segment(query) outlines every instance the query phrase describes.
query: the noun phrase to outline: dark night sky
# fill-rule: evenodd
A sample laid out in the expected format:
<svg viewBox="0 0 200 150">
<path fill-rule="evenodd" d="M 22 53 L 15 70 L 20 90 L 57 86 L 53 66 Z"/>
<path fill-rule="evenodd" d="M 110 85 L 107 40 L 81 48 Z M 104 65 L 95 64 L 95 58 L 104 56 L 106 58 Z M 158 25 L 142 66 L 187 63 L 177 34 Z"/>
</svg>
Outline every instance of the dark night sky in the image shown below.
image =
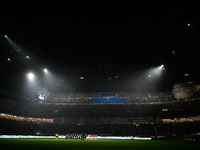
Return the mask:
<svg viewBox="0 0 200 150">
<path fill-rule="evenodd" d="M 104 72 L 111 75 L 113 70 L 119 74 L 125 74 L 129 71 L 131 73 L 139 68 L 142 69 L 147 67 L 157 66 L 164 63 L 170 79 L 174 77 L 180 78 L 186 73 L 190 73 L 196 80 L 200 74 L 198 66 L 198 59 L 200 24 L 200 11 L 197 1 L 180 1 L 152 2 L 143 0 L 138 2 L 134 2 L 129 5 L 118 6 L 110 5 L 98 5 L 78 6 L 64 5 L 60 4 L 60 6 L 52 4 L 51 6 L 34 5 L 27 5 L 4 7 L 0 9 L 0 18 L 1 22 L 0 26 L 1 42 L 0 46 L 1 54 L 1 62 L 5 72 L 11 65 L 4 61 L 8 58 L 16 57 L 12 56 L 14 52 L 8 53 L 13 50 L 9 46 L 4 37 L 5 34 L 18 44 L 22 50 L 24 55 L 30 55 L 32 64 L 42 64 L 61 74 L 60 76 L 65 76 L 65 73 L 69 75 L 69 67 L 80 75 L 93 74 L 91 75 L 99 78 L 98 73 Z M 77 69 L 68 66 L 80 66 Z M 106 70 L 112 71 L 102 71 L 102 67 Z M 95 70 L 95 66 L 100 69 Z M 176 54 L 172 55 L 173 50 Z M 110 75 L 101 75 L 105 77 Z"/>
</svg>

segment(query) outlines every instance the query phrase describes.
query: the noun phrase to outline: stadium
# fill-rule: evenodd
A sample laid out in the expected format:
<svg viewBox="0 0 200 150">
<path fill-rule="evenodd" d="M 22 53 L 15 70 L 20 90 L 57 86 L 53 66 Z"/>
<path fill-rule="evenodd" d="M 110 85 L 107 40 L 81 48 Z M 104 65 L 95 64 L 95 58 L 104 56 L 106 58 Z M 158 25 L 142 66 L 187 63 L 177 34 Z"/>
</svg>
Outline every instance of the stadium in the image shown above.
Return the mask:
<svg viewBox="0 0 200 150">
<path fill-rule="evenodd" d="M 108 93 L 95 92 L 89 93 L 55 93 L 49 94 L 48 98 L 40 95 L 45 95 L 44 90 L 39 93 L 38 99 L 24 99 L 10 93 L 3 91 L 1 93 L 2 100 L 1 101 L 1 135 L 46 135 L 53 136 L 57 134 L 61 135 L 74 134 L 82 134 L 104 136 L 126 136 L 143 137 L 160 138 L 160 137 L 168 139 L 172 138 L 182 140 L 195 140 L 195 134 L 197 135 L 199 131 L 199 122 L 200 118 L 199 113 L 199 91 L 196 91 L 192 98 L 181 100 L 174 99 L 171 93 L 130 93 L 126 92 Z"/>
<path fill-rule="evenodd" d="M 142 10 L 125 9 L 121 11 L 107 8 L 103 14 L 101 8 L 93 9 L 88 7 L 88 13 L 82 8 L 73 8 L 66 11 L 60 9 L 57 13 L 41 8 L 36 12 L 30 8 L 24 10 L 31 15 L 27 18 L 23 11 L 18 11 L 14 14 L 4 9 L 0 10 L 2 23 L 0 33 L 0 62 L 1 72 L 0 77 L 1 81 L 0 88 L 0 147 L 7 149 L 94 149 L 194 149 L 200 148 L 200 75 L 197 49 L 199 45 L 197 41 L 198 23 L 194 18 L 190 19 L 179 14 L 175 8 L 180 3 L 168 3 L 160 12 L 167 15 L 161 17 L 153 11 L 155 7 L 153 3 L 146 2 L 144 7 L 139 2 L 135 5 L 141 6 Z M 178 20 L 169 11 L 173 12 L 184 21 L 177 21 L 176 33 L 172 24 L 165 22 Z M 178 10 L 183 13 L 182 7 L 196 11 L 193 7 L 184 3 Z M 140 23 L 138 24 L 132 20 L 133 15 Z M 153 18 L 153 23 L 146 26 L 147 22 L 151 22 L 149 18 Z M 67 23 L 62 19 L 67 17 Z M 160 19 L 159 23 L 154 23 Z"/>
</svg>

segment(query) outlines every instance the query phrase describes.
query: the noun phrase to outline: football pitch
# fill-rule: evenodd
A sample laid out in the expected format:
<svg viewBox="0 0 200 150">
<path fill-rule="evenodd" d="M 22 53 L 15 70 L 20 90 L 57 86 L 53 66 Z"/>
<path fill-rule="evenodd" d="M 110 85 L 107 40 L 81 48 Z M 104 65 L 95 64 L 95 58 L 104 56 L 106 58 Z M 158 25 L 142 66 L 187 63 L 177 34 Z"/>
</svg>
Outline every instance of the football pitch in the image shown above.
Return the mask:
<svg viewBox="0 0 200 150">
<path fill-rule="evenodd" d="M 77 139 L 28 139 L 0 139 L 0 146 L 1 150 L 9 150 L 13 149 L 26 150 L 59 150 L 63 149 L 68 150 L 159 150 L 190 150 L 188 149 L 195 150 L 200 149 L 200 143 L 181 142 L 169 141 L 162 141 L 154 140 L 150 141 L 130 140 L 104 140 L 100 139 L 92 140 L 87 139 L 83 141 Z"/>
</svg>

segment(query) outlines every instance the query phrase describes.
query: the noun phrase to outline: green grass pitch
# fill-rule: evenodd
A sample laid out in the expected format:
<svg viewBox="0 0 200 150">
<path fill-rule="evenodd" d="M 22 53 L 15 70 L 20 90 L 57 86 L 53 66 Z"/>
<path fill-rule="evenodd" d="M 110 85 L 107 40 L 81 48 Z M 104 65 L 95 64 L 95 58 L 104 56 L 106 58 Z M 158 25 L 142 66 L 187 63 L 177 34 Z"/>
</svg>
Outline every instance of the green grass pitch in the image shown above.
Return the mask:
<svg viewBox="0 0 200 150">
<path fill-rule="evenodd" d="M 0 139 L 0 146 L 1 150 L 15 150 L 13 149 L 22 150 L 74 150 L 160 150 L 158 149 L 167 150 L 195 150 L 200 149 L 200 143 L 179 142 L 169 141 L 160 141 L 154 140 L 150 141 L 128 140 L 101 140 L 99 139 L 95 140 L 91 140 L 87 139 L 84 141 L 82 141 L 78 139 L 67 139 L 69 140 L 63 139 Z"/>
</svg>

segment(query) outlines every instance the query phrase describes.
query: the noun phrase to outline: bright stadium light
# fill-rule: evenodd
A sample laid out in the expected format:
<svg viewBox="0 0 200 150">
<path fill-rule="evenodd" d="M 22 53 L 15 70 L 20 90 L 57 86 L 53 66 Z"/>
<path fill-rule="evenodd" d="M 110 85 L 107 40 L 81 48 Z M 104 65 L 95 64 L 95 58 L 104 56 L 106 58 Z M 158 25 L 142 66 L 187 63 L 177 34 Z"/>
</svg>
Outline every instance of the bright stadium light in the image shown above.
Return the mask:
<svg viewBox="0 0 200 150">
<path fill-rule="evenodd" d="M 45 68 L 42 70 L 46 73 L 48 73 L 48 70 Z"/>
<path fill-rule="evenodd" d="M 165 67 L 163 64 L 157 67 L 151 68 L 148 72 L 147 77 L 151 79 L 154 79 L 160 77 L 163 71 L 164 69 L 165 71 Z"/>
<path fill-rule="evenodd" d="M 34 75 L 34 74 L 30 72 L 30 73 L 27 74 L 27 77 L 31 80 L 33 80 L 35 76 Z"/>
<path fill-rule="evenodd" d="M 165 68 L 163 64 L 162 65 L 158 67 L 158 69 L 163 70 Z"/>
<path fill-rule="evenodd" d="M 154 70 L 158 73 L 159 72 L 161 72 L 161 70 L 165 70 L 165 66 L 163 64 L 161 65 L 160 66 L 155 68 Z"/>
<path fill-rule="evenodd" d="M 30 59 L 30 57 L 28 56 L 26 56 L 26 59 Z"/>
<path fill-rule="evenodd" d="M 11 62 L 11 59 L 9 58 L 6 59 L 10 62 Z"/>
<path fill-rule="evenodd" d="M 11 46 L 13 47 L 15 51 L 20 52 L 21 50 L 20 51 L 20 46 L 16 43 L 10 38 L 6 35 L 3 36 L 7 39 L 7 41 L 10 45 Z M 28 59 L 28 58 L 27 57 L 27 59 Z"/>
<path fill-rule="evenodd" d="M 161 68 L 163 70 L 165 70 L 165 67 L 162 63 Z"/>
</svg>

